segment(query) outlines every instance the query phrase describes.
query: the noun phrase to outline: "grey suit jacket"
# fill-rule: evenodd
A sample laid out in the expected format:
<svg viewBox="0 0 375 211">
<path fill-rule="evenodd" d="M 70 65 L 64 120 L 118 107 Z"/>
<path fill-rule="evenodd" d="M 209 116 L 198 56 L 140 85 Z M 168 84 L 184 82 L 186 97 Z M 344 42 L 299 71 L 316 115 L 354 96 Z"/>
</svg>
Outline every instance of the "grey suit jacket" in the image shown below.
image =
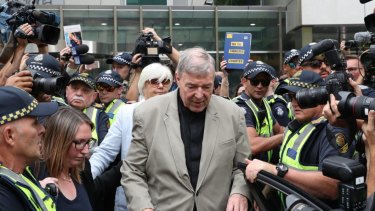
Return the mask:
<svg viewBox="0 0 375 211">
<path fill-rule="evenodd" d="M 136 108 L 134 113 L 133 138 L 128 154 L 121 169 L 122 177 L 121 183 L 124 189 L 130 211 L 140 211 L 147 208 L 164 211 L 173 210 L 192 211 L 195 203 L 199 211 L 225 210 L 229 196 L 234 193 L 239 193 L 248 197 L 249 191 L 243 173 L 235 167 L 237 161 L 243 161 L 250 156 L 250 151 L 243 111 L 234 103 L 223 98 L 213 95 L 207 108 L 206 113 L 204 133 L 198 180 L 196 190 L 191 185 L 186 164 L 184 146 L 181 136 L 177 102 L 177 91 L 151 98 Z"/>
</svg>

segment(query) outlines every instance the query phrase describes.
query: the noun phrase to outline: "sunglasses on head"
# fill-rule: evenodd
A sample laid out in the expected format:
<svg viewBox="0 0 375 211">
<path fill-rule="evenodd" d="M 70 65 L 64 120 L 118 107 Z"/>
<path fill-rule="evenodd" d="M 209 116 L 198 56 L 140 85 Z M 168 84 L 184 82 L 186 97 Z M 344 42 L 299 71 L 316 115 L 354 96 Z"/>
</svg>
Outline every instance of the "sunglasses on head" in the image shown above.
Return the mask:
<svg viewBox="0 0 375 211">
<path fill-rule="evenodd" d="M 157 85 L 162 84 L 164 86 L 168 85 L 172 82 L 168 79 L 164 79 L 163 81 L 159 82 L 159 79 L 149 79 L 148 81 L 150 84 L 154 86 L 159 86 Z"/>
<path fill-rule="evenodd" d="M 102 91 L 106 90 L 108 92 L 112 92 L 114 91 L 116 87 L 110 86 L 99 84 L 98 83 L 96 87 L 98 91 Z"/>
<path fill-rule="evenodd" d="M 266 79 L 266 80 L 253 79 L 249 78 L 251 79 L 247 79 L 250 81 L 251 85 L 256 86 L 258 86 L 261 82 L 262 86 L 266 87 L 264 86 L 269 86 L 270 82 L 271 81 Z"/>
</svg>

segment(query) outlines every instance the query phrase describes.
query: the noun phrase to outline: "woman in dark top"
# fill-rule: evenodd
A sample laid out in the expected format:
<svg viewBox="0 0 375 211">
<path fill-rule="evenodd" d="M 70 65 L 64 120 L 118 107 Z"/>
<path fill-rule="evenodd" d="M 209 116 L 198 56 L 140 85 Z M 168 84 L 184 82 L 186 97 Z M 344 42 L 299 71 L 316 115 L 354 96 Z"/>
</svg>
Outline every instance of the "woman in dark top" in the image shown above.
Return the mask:
<svg viewBox="0 0 375 211">
<path fill-rule="evenodd" d="M 50 182 L 55 182 L 59 189 L 59 193 L 56 200 L 57 210 L 74 210 L 81 211 L 86 210 L 90 211 L 92 208 L 87 191 L 83 184 L 82 184 L 81 173 L 84 169 L 85 159 L 89 152 L 89 148 L 95 144 L 91 137 L 91 133 L 93 125 L 89 118 L 81 112 L 75 109 L 67 107 L 62 107 L 45 121 L 46 129 L 45 136 L 43 142 L 42 151 L 43 158 L 45 165 L 45 172 L 41 171 L 42 174 L 38 176 L 40 179 L 43 174 L 48 177 L 41 181 L 42 186 Z"/>
</svg>

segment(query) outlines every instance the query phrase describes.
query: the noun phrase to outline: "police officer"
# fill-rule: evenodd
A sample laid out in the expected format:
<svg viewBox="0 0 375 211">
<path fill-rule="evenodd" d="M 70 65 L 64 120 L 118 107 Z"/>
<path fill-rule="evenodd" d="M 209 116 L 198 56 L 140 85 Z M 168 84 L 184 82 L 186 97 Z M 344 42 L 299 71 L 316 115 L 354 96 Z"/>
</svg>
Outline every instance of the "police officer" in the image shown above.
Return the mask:
<svg viewBox="0 0 375 211">
<path fill-rule="evenodd" d="M 272 67 L 260 61 L 250 62 L 245 68 L 243 77 L 241 81 L 246 90 L 239 96 L 233 99 L 233 101 L 243 108 L 245 115 L 248 136 L 253 156 L 265 161 L 270 162 L 273 155 L 273 149 L 278 147 L 281 143 L 283 135 L 283 130 L 277 122 L 272 114 L 271 108 L 265 96 L 270 84 Z"/>
<path fill-rule="evenodd" d="M 298 70 L 309 70 L 319 74 L 323 79 L 327 78 L 331 72 L 331 68 L 330 67 L 327 63 L 325 58 L 324 53 L 319 54 L 315 55 L 312 49 L 312 46 L 317 45 L 317 43 L 309 43 L 309 44 L 303 47 L 300 51 L 298 58 L 297 66 Z"/>
<path fill-rule="evenodd" d="M 41 155 L 40 148 L 42 137 L 45 131 L 44 127 L 39 123 L 37 118 L 43 116 L 48 116 L 56 112 L 58 107 L 57 103 L 52 102 L 44 103 L 39 103 L 28 93 L 18 88 L 10 86 L 0 87 L 0 158 L 0 210 L 57 210 L 53 200 L 40 185 L 31 172 L 27 164 L 31 161 L 39 159 Z"/>
<path fill-rule="evenodd" d="M 111 125 L 114 121 L 116 116 L 116 114 L 122 105 L 123 107 L 125 104 L 123 101 L 119 100 L 119 98 L 122 92 L 123 88 L 120 75 L 116 72 L 112 70 L 108 70 L 99 74 L 99 75 L 96 81 L 96 87 L 98 91 L 100 101 L 103 105 L 103 111 L 104 109 L 109 118 L 110 123 Z"/>
<path fill-rule="evenodd" d="M 272 113 L 276 120 L 282 127 L 286 127 L 289 122 L 294 119 L 294 117 L 290 102 L 287 101 L 283 95 L 280 95 L 275 93 L 276 87 L 278 84 L 278 79 L 276 76 L 276 71 L 272 68 L 271 67 L 270 71 L 272 79 L 267 92 L 266 97 L 267 101 L 271 107 Z"/>
<path fill-rule="evenodd" d="M 89 74 L 85 73 L 81 73 L 79 74 L 75 74 L 70 80 L 66 89 L 66 100 L 69 105 L 73 107 L 83 111 L 91 120 L 95 126 L 95 130 L 92 131 L 92 138 L 98 140 L 98 145 L 103 140 L 108 131 L 109 125 L 109 121 L 108 117 L 103 110 L 93 107 L 92 105 L 95 100 L 97 96 L 97 92 L 95 90 L 95 81 Z"/>
<path fill-rule="evenodd" d="M 248 166 L 246 170 L 246 176 L 253 183 L 259 171 L 264 170 L 283 178 L 307 192 L 315 196 L 323 199 L 334 200 L 337 196 L 337 189 L 338 181 L 323 175 L 321 170 L 323 160 L 330 156 L 338 155 L 351 158 L 353 151 L 353 146 L 348 144 L 348 130 L 345 128 L 332 127 L 322 115 L 324 105 L 319 105 L 313 108 L 308 108 L 304 109 L 300 108 L 295 96 L 296 92 L 302 89 L 318 88 L 324 85 L 324 81 L 318 74 L 311 71 L 301 71 L 296 73 L 290 81 L 289 85 L 285 88 L 290 96 L 295 114 L 295 120 L 289 123 L 280 150 L 280 159 L 277 165 L 270 164 L 256 159 L 252 161 L 247 160 Z"/>
</svg>

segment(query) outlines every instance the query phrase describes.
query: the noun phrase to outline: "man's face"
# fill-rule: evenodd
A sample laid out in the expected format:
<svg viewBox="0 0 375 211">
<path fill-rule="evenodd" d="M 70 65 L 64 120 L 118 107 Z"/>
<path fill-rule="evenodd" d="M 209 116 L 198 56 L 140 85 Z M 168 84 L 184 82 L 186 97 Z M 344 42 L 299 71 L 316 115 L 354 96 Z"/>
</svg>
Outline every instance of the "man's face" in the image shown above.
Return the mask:
<svg viewBox="0 0 375 211">
<path fill-rule="evenodd" d="M 288 78 L 291 78 L 297 71 L 296 67 L 294 63 L 287 63 L 289 64 L 284 64 L 283 67 L 283 74 L 286 74 Z"/>
<path fill-rule="evenodd" d="M 97 93 L 87 85 L 85 83 L 78 81 L 73 81 L 73 82 L 69 84 L 66 88 L 66 98 L 69 105 L 78 109 L 82 110 L 89 107 L 94 101 L 97 95 Z"/>
<path fill-rule="evenodd" d="M 118 99 L 120 96 L 122 91 L 122 87 L 114 87 L 104 83 L 98 83 L 97 85 L 98 95 L 99 93 L 99 98 L 102 103 L 107 104 L 111 102 L 115 99 Z"/>
<path fill-rule="evenodd" d="M 124 81 L 126 79 L 129 74 L 130 68 L 130 66 L 126 64 L 120 64 L 116 62 L 113 62 L 112 65 L 112 69 L 118 73 Z"/>
<path fill-rule="evenodd" d="M 158 79 L 151 79 L 146 81 L 144 86 L 143 89 L 143 96 L 144 96 L 146 100 L 152 97 L 159 95 L 166 94 L 169 90 L 172 84 L 172 82 L 168 79 L 163 80 L 162 82 L 158 82 Z"/>
<path fill-rule="evenodd" d="M 266 73 L 259 73 L 257 76 L 252 79 L 243 78 L 242 81 L 244 88 L 245 86 L 245 91 L 247 95 L 251 97 L 253 100 L 257 101 L 261 101 L 263 97 L 264 97 L 268 89 L 270 82 L 270 76 Z"/>
<path fill-rule="evenodd" d="M 316 59 L 311 60 L 313 61 L 308 61 L 303 63 L 302 68 L 304 70 L 310 70 L 318 74 L 324 79 L 328 77 L 331 72 L 331 70 L 329 66 L 322 60 Z"/>
<path fill-rule="evenodd" d="M 303 109 L 299 106 L 295 96 L 296 96 L 296 94 L 292 92 L 289 92 L 288 95 L 291 100 L 292 105 L 294 113 L 295 119 L 297 119 L 299 122 L 304 123 L 312 121 L 315 117 L 320 117 L 322 113 L 323 107 L 324 106 L 319 105 L 313 108 L 309 108 Z"/>
<path fill-rule="evenodd" d="M 185 107 L 189 109 L 190 111 L 195 112 L 200 112 L 204 110 L 208 105 L 213 92 L 214 78 L 214 74 L 210 73 L 203 75 L 196 75 L 185 72 L 181 74 L 176 74 L 176 78 L 179 89 L 180 95 Z"/>
<path fill-rule="evenodd" d="M 26 160 L 31 161 L 40 158 L 41 154 L 41 145 L 42 137 L 45 132 L 45 127 L 38 122 L 36 117 L 25 117 L 14 121 L 10 123 L 14 128 L 15 134 L 14 138 L 16 143 L 15 149 L 15 153 L 19 156 L 23 156 Z"/>
<path fill-rule="evenodd" d="M 349 59 L 345 62 L 347 62 L 347 72 L 351 74 L 353 76 L 353 80 L 355 81 L 362 75 L 364 75 L 363 71 L 363 67 L 361 63 L 360 63 L 358 59 Z"/>
</svg>

